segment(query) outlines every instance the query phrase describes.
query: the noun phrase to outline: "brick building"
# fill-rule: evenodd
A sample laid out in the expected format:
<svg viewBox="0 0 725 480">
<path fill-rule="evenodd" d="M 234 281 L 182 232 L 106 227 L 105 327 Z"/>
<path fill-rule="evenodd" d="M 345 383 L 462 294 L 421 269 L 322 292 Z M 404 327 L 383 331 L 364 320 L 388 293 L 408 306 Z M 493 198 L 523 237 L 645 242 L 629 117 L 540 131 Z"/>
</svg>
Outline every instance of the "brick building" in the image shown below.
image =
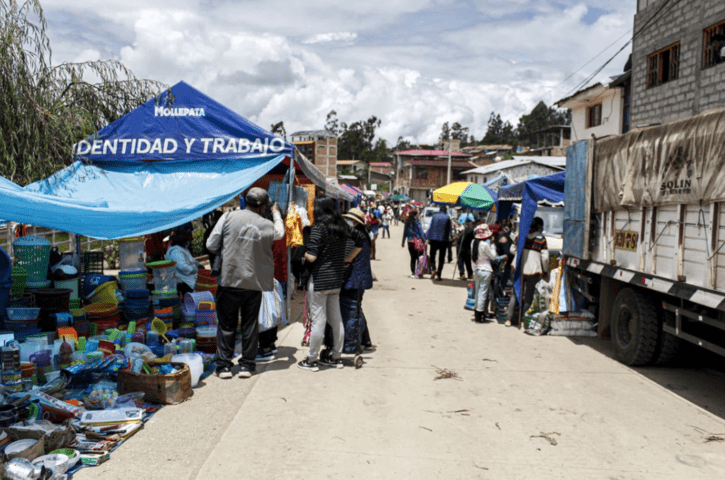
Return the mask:
<svg viewBox="0 0 725 480">
<path fill-rule="evenodd" d="M 408 150 L 395 153 L 396 163 L 395 190 L 399 193 L 405 193 L 413 200 L 425 203 L 428 198 L 428 192 L 441 187 L 447 184 L 448 151 L 440 150 Z M 470 161 L 471 155 L 460 152 L 454 151 L 451 154 L 451 181 L 466 181 L 465 176 L 462 172 L 478 166 Z"/>
<path fill-rule="evenodd" d="M 713 108 L 725 107 L 725 63 L 720 54 L 725 33 L 725 2 L 721 0 L 681 0 L 677 2 L 665 0 L 638 0 L 637 11 L 634 20 L 634 32 L 643 32 L 634 37 L 632 59 L 632 99 L 631 122 L 633 126 L 667 122 L 694 115 Z"/>
<path fill-rule="evenodd" d="M 302 131 L 291 134 L 292 142 L 303 155 L 309 160 L 324 174 L 327 179 L 334 179 L 336 182 L 337 174 L 337 136 L 332 132 L 325 130 L 319 130 L 315 131 Z"/>
</svg>

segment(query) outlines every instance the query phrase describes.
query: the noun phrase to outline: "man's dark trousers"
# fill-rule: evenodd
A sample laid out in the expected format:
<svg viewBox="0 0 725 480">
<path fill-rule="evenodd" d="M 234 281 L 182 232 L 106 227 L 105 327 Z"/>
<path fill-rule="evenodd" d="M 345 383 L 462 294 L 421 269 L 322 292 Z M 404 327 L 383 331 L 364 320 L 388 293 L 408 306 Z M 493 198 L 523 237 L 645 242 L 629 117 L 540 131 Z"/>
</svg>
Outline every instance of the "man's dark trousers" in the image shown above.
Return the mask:
<svg viewBox="0 0 725 480">
<path fill-rule="evenodd" d="M 224 287 L 220 287 L 220 291 L 217 297 L 217 312 L 219 324 L 217 334 L 217 353 L 216 368 L 233 367 L 232 360 L 234 356 L 234 351 L 239 314 L 241 309 L 242 357 L 239 363 L 254 371 L 256 367 L 255 360 L 258 349 L 258 317 L 262 299 L 262 292 L 249 290 Z"/>
<path fill-rule="evenodd" d="M 445 258 L 449 243 L 448 241 L 442 241 L 430 240 L 429 243 L 431 247 L 430 251 L 431 253 L 430 264 L 431 262 L 431 267 L 435 267 L 437 264 L 436 275 L 437 277 L 441 277 L 443 267 L 445 263 Z M 440 255 L 436 264 L 436 254 Z"/>
</svg>

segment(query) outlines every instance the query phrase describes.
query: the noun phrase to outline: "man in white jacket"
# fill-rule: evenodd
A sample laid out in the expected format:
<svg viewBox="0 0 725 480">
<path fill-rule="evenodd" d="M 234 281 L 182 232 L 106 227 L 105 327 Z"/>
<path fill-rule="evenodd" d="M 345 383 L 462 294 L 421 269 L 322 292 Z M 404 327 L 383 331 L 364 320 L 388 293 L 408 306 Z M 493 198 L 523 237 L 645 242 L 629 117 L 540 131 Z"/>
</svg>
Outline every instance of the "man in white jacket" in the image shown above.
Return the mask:
<svg viewBox="0 0 725 480">
<path fill-rule="evenodd" d="M 532 222 L 531 227 L 524 246 L 521 265 L 523 274 L 523 286 L 521 292 L 523 314 L 531 307 L 537 283 L 542 279 L 548 281 L 550 265 L 548 246 L 545 237 L 542 232 L 544 225 L 543 220 L 539 217 L 535 217 Z M 506 326 L 511 326 L 513 322 L 516 309 L 517 301 L 515 293 L 512 297 L 507 314 Z M 517 241 L 512 244 L 512 253 L 516 253 L 516 249 Z"/>
</svg>

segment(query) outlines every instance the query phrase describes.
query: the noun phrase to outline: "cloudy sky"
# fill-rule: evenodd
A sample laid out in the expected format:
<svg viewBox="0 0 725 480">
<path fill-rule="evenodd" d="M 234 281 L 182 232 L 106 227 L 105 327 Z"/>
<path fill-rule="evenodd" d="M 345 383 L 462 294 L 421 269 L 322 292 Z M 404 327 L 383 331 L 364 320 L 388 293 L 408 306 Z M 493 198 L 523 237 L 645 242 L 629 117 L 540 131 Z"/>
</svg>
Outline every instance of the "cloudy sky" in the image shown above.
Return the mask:
<svg viewBox="0 0 725 480">
<path fill-rule="evenodd" d="M 375 115 L 383 121 L 378 135 L 393 144 L 399 136 L 416 143 L 435 143 L 444 122 L 461 122 L 480 140 L 492 110 L 514 123 L 541 99 L 550 104 L 565 96 L 623 45 L 632 28 L 636 0 L 367 0 L 363 1 L 313 0 L 294 2 L 281 0 L 47 0 L 41 1 L 47 17 L 54 63 L 116 58 L 141 78 L 155 79 L 171 85 L 182 79 L 268 130 L 271 124 L 283 120 L 288 133 L 298 130 L 323 128 L 328 111 L 337 110 L 339 120 L 350 123 Z M 595 79 L 603 80 L 622 71 L 629 47 Z M 599 53 L 598 57 L 569 80 L 563 81 Z"/>
</svg>

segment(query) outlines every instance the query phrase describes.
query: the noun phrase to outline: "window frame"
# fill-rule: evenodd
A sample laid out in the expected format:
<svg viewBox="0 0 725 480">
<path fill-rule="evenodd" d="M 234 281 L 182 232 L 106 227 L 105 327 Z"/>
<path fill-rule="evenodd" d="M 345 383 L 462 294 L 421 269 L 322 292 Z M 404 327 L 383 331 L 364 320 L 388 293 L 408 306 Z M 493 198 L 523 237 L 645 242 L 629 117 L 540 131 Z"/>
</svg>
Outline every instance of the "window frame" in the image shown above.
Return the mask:
<svg viewBox="0 0 725 480">
<path fill-rule="evenodd" d="M 702 66 L 703 70 L 711 68 L 721 63 L 725 63 L 725 59 L 719 59 L 719 61 L 714 61 L 713 57 L 719 57 L 719 50 L 723 48 L 724 44 L 719 47 L 714 47 L 710 45 L 710 40 L 713 35 L 718 34 L 725 35 L 725 18 L 723 20 L 708 27 L 703 30 Z"/>
<path fill-rule="evenodd" d="M 679 69 L 681 46 L 681 42 L 678 41 L 647 56 L 647 66 L 646 85 L 648 89 L 679 79 Z M 664 63 L 664 58 L 666 54 L 670 57 L 667 63 L 667 79 L 664 79 L 665 67 Z M 676 51 L 676 55 L 672 54 Z"/>
<path fill-rule="evenodd" d="M 586 108 L 587 117 L 586 118 L 587 128 L 594 128 L 602 125 L 602 109 L 603 105 L 601 102 Z M 593 119 L 593 111 L 596 115 L 596 119 Z"/>
</svg>

